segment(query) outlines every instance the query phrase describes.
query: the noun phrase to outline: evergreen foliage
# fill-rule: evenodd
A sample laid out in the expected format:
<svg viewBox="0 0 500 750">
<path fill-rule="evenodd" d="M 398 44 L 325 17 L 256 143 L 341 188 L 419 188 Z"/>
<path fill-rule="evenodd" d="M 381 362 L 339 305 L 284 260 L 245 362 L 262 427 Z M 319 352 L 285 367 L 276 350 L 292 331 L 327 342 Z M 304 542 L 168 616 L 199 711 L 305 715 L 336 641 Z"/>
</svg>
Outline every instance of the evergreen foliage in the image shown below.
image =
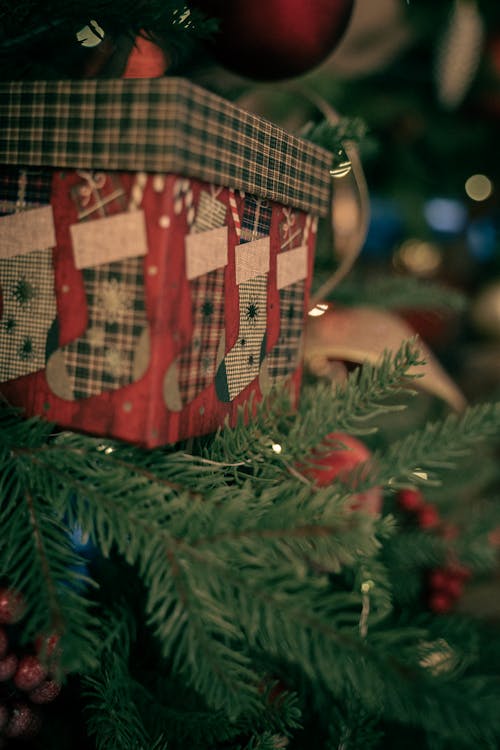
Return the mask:
<svg viewBox="0 0 500 750">
<path fill-rule="evenodd" d="M 352 479 L 317 488 L 306 469 L 322 449 L 333 450 L 325 437 L 335 429 L 364 434 L 377 445 L 376 421 L 390 409 L 402 409 L 412 393 L 408 388 L 409 369 L 421 362 L 413 341 L 394 355 L 385 355 L 378 367 L 366 365 L 335 390 L 322 385 L 306 387 L 297 412 L 283 395 L 273 394 L 264 405 L 254 407 L 250 423 L 220 430 L 217 435 L 151 451 L 118 442 L 63 432 L 37 418 L 27 420 L 6 405 L 2 410 L 0 438 L 1 527 L 0 560 L 1 581 L 22 593 L 28 604 L 21 635 L 27 643 L 39 632 L 61 634 L 61 672 L 80 675 L 90 746 L 100 750 L 177 747 L 276 748 L 291 740 L 293 747 L 310 747 L 311 732 L 324 747 L 375 748 L 397 727 L 403 735 L 415 727 L 439 747 L 494 747 L 500 737 L 497 677 L 479 672 L 470 649 L 471 632 L 411 616 L 420 598 L 422 573 L 450 554 L 447 540 L 402 526 L 397 532 L 392 515 L 377 518 L 351 509 L 352 497 L 366 486 L 384 486 L 390 508 L 396 487 L 435 481 L 500 430 L 500 406 L 484 405 L 431 424 L 374 454 L 374 460 L 352 473 Z M 87 574 L 78 573 L 83 561 L 71 545 L 75 528 L 88 535 L 94 547 Z M 479 548 L 487 524 L 464 545 Z M 494 562 L 491 554 L 477 559 L 481 569 Z"/>
</svg>

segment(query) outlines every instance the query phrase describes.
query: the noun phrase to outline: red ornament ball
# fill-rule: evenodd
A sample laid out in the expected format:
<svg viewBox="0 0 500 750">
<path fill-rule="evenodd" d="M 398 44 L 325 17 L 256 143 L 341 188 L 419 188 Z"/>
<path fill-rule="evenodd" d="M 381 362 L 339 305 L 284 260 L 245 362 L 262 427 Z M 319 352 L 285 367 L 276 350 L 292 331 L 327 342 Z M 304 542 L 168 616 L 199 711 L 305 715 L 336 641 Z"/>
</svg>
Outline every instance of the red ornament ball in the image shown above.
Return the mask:
<svg viewBox="0 0 500 750">
<path fill-rule="evenodd" d="M 191 0 L 191 5 L 218 19 L 219 31 L 214 36 L 212 51 L 218 61 L 233 72 L 259 80 L 277 80 L 303 74 L 321 63 L 333 50 L 342 36 L 349 22 L 355 0 L 316 0 L 310 4 L 302 0 Z"/>
<path fill-rule="evenodd" d="M 0 588 L 0 624 L 13 624 L 19 621 L 23 616 L 25 609 L 25 604 L 22 595 L 9 588 Z"/>
<path fill-rule="evenodd" d="M 323 487 L 327 486 L 337 479 L 341 481 L 347 478 L 349 474 L 359 465 L 371 458 L 371 452 L 361 441 L 350 435 L 343 433 L 331 433 L 327 437 L 328 444 L 332 444 L 332 451 L 321 450 L 314 453 L 313 458 L 314 465 L 305 469 L 304 473 L 315 482 L 316 486 Z M 374 488 L 356 494 L 354 502 L 352 506 L 353 510 L 362 509 L 374 515 L 380 514 L 382 504 L 382 491 L 378 488 Z"/>
<path fill-rule="evenodd" d="M 0 682 L 4 682 L 9 680 L 13 677 L 16 672 L 18 665 L 18 657 L 14 654 L 9 654 L 0 660 Z"/>
<path fill-rule="evenodd" d="M 46 676 L 46 670 L 35 656 L 27 655 L 20 660 L 19 665 L 14 678 L 15 685 L 21 690 L 26 691 L 30 691 L 39 686 Z"/>
</svg>

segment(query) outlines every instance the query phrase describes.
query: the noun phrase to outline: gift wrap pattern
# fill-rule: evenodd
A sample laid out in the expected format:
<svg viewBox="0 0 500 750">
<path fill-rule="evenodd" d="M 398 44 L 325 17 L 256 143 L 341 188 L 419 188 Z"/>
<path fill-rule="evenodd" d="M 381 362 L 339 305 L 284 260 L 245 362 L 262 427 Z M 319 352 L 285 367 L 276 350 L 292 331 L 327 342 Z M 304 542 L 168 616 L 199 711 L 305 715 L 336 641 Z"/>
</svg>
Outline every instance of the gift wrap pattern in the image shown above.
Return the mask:
<svg viewBox="0 0 500 750">
<path fill-rule="evenodd" d="M 0 132 L 0 392 L 12 403 L 70 428 L 124 439 L 151 447 L 213 431 L 227 420 L 233 423 L 242 405 L 256 402 L 276 385 L 286 383 L 298 393 L 302 342 L 318 217 L 329 210 L 329 154 L 179 78 L 125 81 L 36 82 L 0 84 L 0 115 L 10 126 Z"/>
</svg>

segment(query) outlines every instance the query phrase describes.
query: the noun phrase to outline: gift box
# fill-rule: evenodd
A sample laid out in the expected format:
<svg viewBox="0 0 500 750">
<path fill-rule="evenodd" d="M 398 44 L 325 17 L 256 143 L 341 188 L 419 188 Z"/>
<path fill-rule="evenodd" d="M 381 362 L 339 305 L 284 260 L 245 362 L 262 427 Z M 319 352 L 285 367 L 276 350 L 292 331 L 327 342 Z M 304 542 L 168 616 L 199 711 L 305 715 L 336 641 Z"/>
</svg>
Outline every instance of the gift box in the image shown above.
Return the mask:
<svg viewBox="0 0 500 750">
<path fill-rule="evenodd" d="M 9 402 L 68 428 L 122 439 L 151 447 L 214 431 L 282 382 L 299 392 L 302 336 L 307 306 L 318 217 L 329 212 L 331 154 L 183 79 L 162 79 L 17 82 L 0 85 L 0 283 L 2 298 L 0 325 L 0 391 Z"/>
</svg>

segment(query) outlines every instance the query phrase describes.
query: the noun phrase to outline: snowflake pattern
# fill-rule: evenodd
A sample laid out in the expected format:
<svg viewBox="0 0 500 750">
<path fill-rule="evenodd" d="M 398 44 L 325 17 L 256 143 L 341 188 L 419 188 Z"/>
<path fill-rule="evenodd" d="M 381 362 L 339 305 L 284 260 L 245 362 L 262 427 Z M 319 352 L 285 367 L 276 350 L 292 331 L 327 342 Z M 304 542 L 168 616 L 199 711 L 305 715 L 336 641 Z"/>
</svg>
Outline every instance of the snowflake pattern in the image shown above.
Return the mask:
<svg viewBox="0 0 500 750">
<path fill-rule="evenodd" d="M 127 372 L 128 362 L 119 349 L 113 347 L 106 350 L 104 357 L 105 361 L 105 367 L 107 372 L 114 377 L 118 378 Z"/>
<path fill-rule="evenodd" d="M 98 306 L 102 308 L 106 313 L 110 323 L 117 323 L 124 314 L 132 308 L 133 301 L 131 295 L 126 289 L 124 284 L 113 278 L 108 281 L 103 282 L 96 301 Z"/>
</svg>

